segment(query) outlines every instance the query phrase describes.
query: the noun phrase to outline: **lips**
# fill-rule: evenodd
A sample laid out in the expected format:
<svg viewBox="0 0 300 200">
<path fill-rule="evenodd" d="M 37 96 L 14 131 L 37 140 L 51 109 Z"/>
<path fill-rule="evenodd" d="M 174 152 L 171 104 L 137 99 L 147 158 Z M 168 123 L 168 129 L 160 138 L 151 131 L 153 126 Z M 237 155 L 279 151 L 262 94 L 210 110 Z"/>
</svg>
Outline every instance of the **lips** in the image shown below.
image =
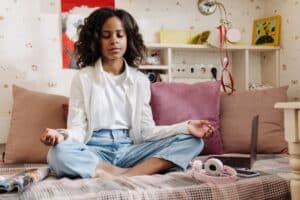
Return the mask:
<svg viewBox="0 0 300 200">
<path fill-rule="evenodd" d="M 117 53 L 121 51 L 121 48 L 111 48 L 107 50 L 112 53 Z"/>
</svg>

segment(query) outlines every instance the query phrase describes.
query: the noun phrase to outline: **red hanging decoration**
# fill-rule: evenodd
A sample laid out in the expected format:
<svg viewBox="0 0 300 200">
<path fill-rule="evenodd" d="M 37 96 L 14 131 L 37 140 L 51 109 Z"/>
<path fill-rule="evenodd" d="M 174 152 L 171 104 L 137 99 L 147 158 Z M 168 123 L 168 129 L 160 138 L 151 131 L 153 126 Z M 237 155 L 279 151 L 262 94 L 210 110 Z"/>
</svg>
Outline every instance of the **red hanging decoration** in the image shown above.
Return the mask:
<svg viewBox="0 0 300 200">
<path fill-rule="evenodd" d="M 233 76 L 229 70 L 229 59 L 228 50 L 225 46 L 225 55 L 224 59 L 222 59 L 222 55 L 220 60 L 221 62 L 222 69 L 221 78 L 221 84 L 224 91 L 226 93 L 229 95 L 230 95 L 235 91 L 234 82 Z M 223 45 L 224 45 L 227 31 L 225 27 L 221 24 L 218 28 L 219 28 L 219 33 L 220 47 L 220 51 L 224 50 L 223 49 Z M 225 85 L 224 78 L 224 74 L 227 73 L 229 77 L 229 81 L 230 81 L 229 85 Z M 230 90 L 230 91 L 227 89 L 228 87 Z"/>
</svg>

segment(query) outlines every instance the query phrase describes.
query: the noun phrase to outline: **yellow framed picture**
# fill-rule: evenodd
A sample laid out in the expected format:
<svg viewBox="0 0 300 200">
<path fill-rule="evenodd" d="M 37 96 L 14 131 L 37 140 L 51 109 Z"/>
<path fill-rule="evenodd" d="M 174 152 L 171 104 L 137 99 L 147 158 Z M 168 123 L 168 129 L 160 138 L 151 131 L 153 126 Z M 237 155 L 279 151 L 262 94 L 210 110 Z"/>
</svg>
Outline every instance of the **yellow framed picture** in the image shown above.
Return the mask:
<svg viewBox="0 0 300 200">
<path fill-rule="evenodd" d="M 274 16 L 265 18 L 261 19 L 258 19 L 254 21 L 253 25 L 252 44 L 255 45 L 262 45 L 279 46 L 280 34 L 280 32 L 281 16 Z"/>
</svg>

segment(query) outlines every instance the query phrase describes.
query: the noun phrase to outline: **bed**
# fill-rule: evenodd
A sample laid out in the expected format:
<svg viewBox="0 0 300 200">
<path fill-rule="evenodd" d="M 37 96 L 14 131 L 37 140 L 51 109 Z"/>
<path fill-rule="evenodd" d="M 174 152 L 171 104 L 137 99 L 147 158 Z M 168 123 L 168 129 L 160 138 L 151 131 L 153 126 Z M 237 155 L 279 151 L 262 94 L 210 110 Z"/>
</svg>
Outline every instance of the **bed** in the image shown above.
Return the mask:
<svg viewBox="0 0 300 200">
<path fill-rule="evenodd" d="M 125 178 L 121 178 L 111 181 L 102 181 L 101 178 L 87 179 L 72 179 L 64 178 L 58 179 L 53 176 L 48 177 L 42 181 L 31 185 L 21 193 L 13 192 L 1 194 L 0 199 L 27 199 L 36 200 L 59 199 L 153 199 L 219 199 L 246 199 L 259 200 L 263 199 L 282 200 L 290 199 L 290 189 L 289 182 L 291 178 L 291 172 L 288 163 L 288 157 L 286 154 L 272 155 L 259 155 L 257 160 L 254 165 L 253 169 L 261 171 L 261 176 L 250 178 L 239 178 L 235 183 L 219 184 L 205 183 L 197 180 L 188 175 L 184 172 L 171 172 L 166 174 L 148 175 Z M 8 177 L 23 170 L 28 169 L 45 167 L 48 165 L 42 164 L 0 164 L 0 172 L 2 176 Z M 202 159 L 201 156 L 195 159 Z"/>
</svg>

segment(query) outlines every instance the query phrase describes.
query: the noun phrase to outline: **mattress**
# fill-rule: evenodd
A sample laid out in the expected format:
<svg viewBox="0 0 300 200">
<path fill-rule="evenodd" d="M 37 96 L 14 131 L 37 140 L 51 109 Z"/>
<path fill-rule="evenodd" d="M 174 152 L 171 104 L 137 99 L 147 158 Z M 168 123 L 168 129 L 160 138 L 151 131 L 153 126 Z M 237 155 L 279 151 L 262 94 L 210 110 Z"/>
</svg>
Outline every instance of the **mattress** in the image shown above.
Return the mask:
<svg viewBox="0 0 300 200">
<path fill-rule="evenodd" d="M 215 184 L 202 182 L 195 179 L 184 172 L 172 172 L 165 174 L 148 175 L 122 178 L 108 181 L 104 181 L 100 178 L 86 179 L 74 179 L 64 178 L 58 179 L 53 176 L 49 176 L 44 180 L 33 184 L 21 193 L 13 192 L 0 194 L 0 199 L 32 199 L 30 200 L 67 199 L 109 199 L 175 199 L 230 199 L 234 200 L 251 199 L 256 200 L 267 199 L 290 199 L 290 190 L 289 181 L 291 177 L 291 171 L 288 165 L 288 159 L 287 155 L 259 155 L 257 160 L 252 168 L 261 172 L 261 176 L 250 178 L 239 178 L 236 182 L 224 184 Z M 24 170 L 47 167 L 45 164 L 14 164 L 12 165 L 0 164 L 0 176 L 8 177 Z M 201 157 L 196 158 L 201 160 Z"/>
</svg>

